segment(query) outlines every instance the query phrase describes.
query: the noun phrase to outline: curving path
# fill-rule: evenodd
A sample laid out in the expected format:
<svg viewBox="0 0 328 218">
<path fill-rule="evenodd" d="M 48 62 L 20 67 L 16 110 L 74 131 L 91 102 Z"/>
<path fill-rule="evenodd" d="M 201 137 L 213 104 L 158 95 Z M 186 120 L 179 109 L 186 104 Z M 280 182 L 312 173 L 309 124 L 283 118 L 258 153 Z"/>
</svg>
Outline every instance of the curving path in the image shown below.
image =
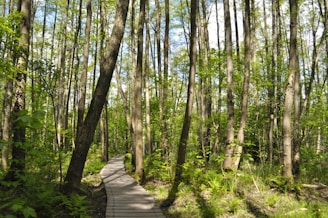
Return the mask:
<svg viewBox="0 0 328 218">
<path fill-rule="evenodd" d="M 125 172 L 124 163 L 124 156 L 117 156 L 110 159 L 106 166 L 102 169 L 100 173 L 106 190 L 107 198 L 106 218 L 126 217 L 141 218 L 151 217 L 154 218 L 165 218 L 165 217 L 159 208 L 155 204 L 154 199 L 147 193 L 145 189 L 138 184 L 134 179 Z"/>
</svg>

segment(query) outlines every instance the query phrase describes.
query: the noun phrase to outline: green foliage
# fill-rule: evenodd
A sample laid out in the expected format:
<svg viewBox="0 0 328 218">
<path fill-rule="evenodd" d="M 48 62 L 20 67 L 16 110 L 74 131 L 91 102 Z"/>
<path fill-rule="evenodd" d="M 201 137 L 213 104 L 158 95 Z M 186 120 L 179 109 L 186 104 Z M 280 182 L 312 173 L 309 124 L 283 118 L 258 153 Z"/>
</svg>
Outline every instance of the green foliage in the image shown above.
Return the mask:
<svg viewBox="0 0 328 218">
<path fill-rule="evenodd" d="M 126 153 L 124 157 L 124 164 L 126 171 L 131 173 L 135 170 L 133 170 L 132 158 L 132 154 L 130 153 Z"/>
<path fill-rule="evenodd" d="M 37 217 L 36 211 L 32 208 L 28 206 L 28 202 L 21 199 L 16 199 L 11 202 L 0 206 L 0 211 L 1 211 L 6 208 L 6 213 L 8 213 L 3 216 L 4 215 L 0 215 L 0 217 L 2 217 L 6 218 L 19 216 L 20 217 L 28 218 L 33 217 Z"/>
<path fill-rule="evenodd" d="M 60 191 L 60 187 L 58 183 L 59 179 L 59 173 L 58 156 L 50 148 L 44 147 L 41 150 L 40 146 L 33 149 L 29 149 L 26 161 L 26 172 L 24 176 L 21 176 L 24 186 L 21 182 L 5 181 L 0 178 L 0 214 L 6 214 L 6 216 L 0 216 L 1 217 L 84 217 L 88 217 L 89 209 L 89 204 L 85 196 L 74 195 L 70 196 L 63 195 Z M 64 166 L 66 170 L 70 155 L 63 153 Z"/>
<path fill-rule="evenodd" d="M 21 127 L 25 127 L 34 130 L 40 129 L 42 126 L 43 125 L 42 120 L 45 114 L 45 112 L 41 110 L 35 111 L 31 113 L 30 113 L 26 110 L 20 110 L 18 114 L 18 118 L 15 120 L 17 121 L 19 126 Z"/>
<path fill-rule="evenodd" d="M 0 17 L 0 44 L 5 46 L 1 48 L 4 49 L 8 49 L 10 55 L 2 55 L 2 58 L 0 58 L 0 74 L 2 78 L 5 78 L 14 80 L 14 73 L 18 71 L 18 70 L 17 66 L 13 63 L 13 59 L 12 56 L 15 55 L 19 54 L 21 52 L 18 43 L 20 35 L 18 31 L 17 32 L 17 28 L 20 24 L 21 18 L 21 14 L 17 12 L 14 12 L 4 17 Z"/>
<path fill-rule="evenodd" d="M 84 218 L 89 217 L 87 212 L 88 210 L 88 206 L 86 203 L 86 198 L 85 196 L 81 196 L 77 194 L 73 194 L 68 197 L 63 199 L 62 206 L 63 204 L 64 208 L 67 208 L 71 217 L 80 217 Z"/>
<path fill-rule="evenodd" d="M 314 179 L 319 181 L 325 184 L 328 184 L 328 180 L 327 176 L 328 170 L 328 154 L 323 152 L 319 153 L 318 153 L 311 148 L 303 147 L 301 149 L 302 157 L 301 172 L 300 181 L 302 181 L 306 183 L 311 183 Z"/>
<path fill-rule="evenodd" d="M 269 181 L 269 183 L 270 187 L 274 188 L 281 192 L 285 193 L 290 192 L 300 193 L 301 188 L 300 185 L 297 184 L 292 182 L 291 179 L 292 178 L 281 176 L 275 176 L 277 177 L 272 177 Z"/>
<path fill-rule="evenodd" d="M 145 160 L 145 168 L 146 176 L 149 178 L 155 179 L 159 179 L 163 181 L 169 182 L 173 181 L 173 174 L 172 167 L 171 167 L 167 164 L 162 156 L 162 151 L 161 149 L 157 149 L 153 154 L 147 156 Z"/>
</svg>

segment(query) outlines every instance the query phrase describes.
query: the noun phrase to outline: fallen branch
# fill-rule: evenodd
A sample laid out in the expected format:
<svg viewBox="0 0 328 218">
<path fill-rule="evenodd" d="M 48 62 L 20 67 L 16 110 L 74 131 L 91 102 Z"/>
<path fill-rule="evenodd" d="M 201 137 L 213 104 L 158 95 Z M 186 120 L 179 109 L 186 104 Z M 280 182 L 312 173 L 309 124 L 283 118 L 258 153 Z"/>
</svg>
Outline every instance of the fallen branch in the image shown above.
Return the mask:
<svg viewBox="0 0 328 218">
<path fill-rule="evenodd" d="M 319 189 L 327 188 L 327 185 L 321 184 L 302 184 L 302 186 L 306 188 Z"/>
</svg>

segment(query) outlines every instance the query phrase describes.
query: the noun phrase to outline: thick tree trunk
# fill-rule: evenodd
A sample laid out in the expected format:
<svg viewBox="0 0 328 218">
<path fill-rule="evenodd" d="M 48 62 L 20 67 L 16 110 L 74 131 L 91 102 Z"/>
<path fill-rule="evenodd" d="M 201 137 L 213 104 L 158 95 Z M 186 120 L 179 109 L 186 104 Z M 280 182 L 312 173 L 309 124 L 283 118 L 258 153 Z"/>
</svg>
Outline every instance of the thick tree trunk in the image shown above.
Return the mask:
<svg viewBox="0 0 328 218">
<path fill-rule="evenodd" d="M 289 0 L 290 8 L 290 40 L 289 69 L 289 73 L 286 87 L 285 92 L 285 97 L 283 119 L 283 176 L 288 177 L 292 180 L 293 173 L 292 172 L 292 127 L 293 129 L 292 122 L 292 108 L 294 99 L 295 85 L 295 80 L 297 80 L 298 63 L 297 46 L 297 28 L 298 6 L 298 0 Z"/>
<path fill-rule="evenodd" d="M 224 0 L 225 33 L 225 39 L 226 61 L 227 83 L 227 100 L 228 114 L 227 135 L 227 139 L 226 143 L 227 145 L 225 152 L 225 159 L 223 163 L 223 168 L 227 169 L 231 169 L 233 163 L 232 158 L 234 147 L 233 142 L 234 144 L 234 102 L 233 79 L 233 67 L 232 50 L 231 27 L 230 13 L 229 0 Z"/>
<path fill-rule="evenodd" d="M 144 179 L 144 162 L 143 155 L 144 151 L 143 136 L 143 128 L 142 105 L 142 86 L 143 52 L 143 39 L 145 12 L 145 0 L 140 0 L 140 10 L 139 14 L 138 33 L 137 67 L 135 76 L 134 81 L 134 109 L 133 113 L 134 133 L 134 139 L 133 143 L 136 150 L 136 163 L 135 176 L 138 183 L 143 183 Z"/>
<path fill-rule="evenodd" d="M 67 193 L 71 193 L 78 190 L 80 186 L 83 171 L 88 151 L 92 142 L 96 127 L 99 120 L 102 109 L 105 102 L 116 63 L 121 42 L 124 32 L 128 8 L 129 4 L 129 0 L 117 0 L 117 6 L 114 27 L 113 26 L 112 34 L 108 43 L 107 50 L 103 56 L 100 65 L 100 74 L 94 94 L 85 119 L 77 134 L 76 139 L 77 148 L 74 151 L 70 162 L 65 181 L 64 191 Z"/>
<path fill-rule="evenodd" d="M 31 0 L 20 0 L 18 10 L 23 14 L 20 26 L 20 31 L 21 37 L 19 41 L 19 45 L 22 50 L 18 60 L 17 66 L 20 71 L 16 73 L 16 80 L 14 88 L 14 93 L 13 124 L 13 133 L 12 162 L 10 168 L 6 176 L 5 180 L 16 181 L 20 180 L 24 174 L 25 168 L 25 158 L 26 154 L 25 141 L 25 136 L 26 128 L 18 119 L 20 113 L 25 110 L 25 104 L 26 82 L 26 72 L 28 63 L 29 51 L 30 36 L 31 18 Z"/>
</svg>

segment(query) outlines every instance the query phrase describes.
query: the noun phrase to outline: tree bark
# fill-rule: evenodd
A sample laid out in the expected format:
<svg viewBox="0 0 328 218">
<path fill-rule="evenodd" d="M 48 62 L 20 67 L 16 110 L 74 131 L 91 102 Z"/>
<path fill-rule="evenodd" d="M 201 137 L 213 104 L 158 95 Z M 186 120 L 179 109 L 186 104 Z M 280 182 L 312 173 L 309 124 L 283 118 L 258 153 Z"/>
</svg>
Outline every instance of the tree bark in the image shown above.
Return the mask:
<svg viewBox="0 0 328 218">
<path fill-rule="evenodd" d="M 25 159 L 26 155 L 25 140 L 26 126 L 18 120 L 20 113 L 25 110 L 26 78 L 26 71 L 28 67 L 29 49 L 30 39 L 31 17 L 31 10 L 32 4 L 31 0 L 20 0 L 18 4 L 18 10 L 22 15 L 20 27 L 20 35 L 19 44 L 21 51 L 20 55 L 18 58 L 17 68 L 20 70 L 16 74 L 16 81 L 14 86 L 14 90 L 13 125 L 13 133 L 12 162 L 8 172 L 4 180 L 15 181 L 19 181 L 25 173 Z"/>
<path fill-rule="evenodd" d="M 286 87 L 285 92 L 284 111 L 283 116 L 283 173 L 282 171 L 283 176 L 288 177 L 292 180 L 293 173 L 292 172 L 292 146 L 293 148 L 292 141 L 292 108 L 294 99 L 295 85 L 295 81 L 297 76 L 298 66 L 297 43 L 297 28 L 298 6 L 298 0 L 289 0 L 290 8 L 290 43 L 289 66 L 289 73 Z"/>
<path fill-rule="evenodd" d="M 86 4 L 87 10 L 87 20 L 85 30 L 85 38 L 83 52 L 83 60 L 82 73 L 80 79 L 80 87 L 81 85 L 80 92 L 80 98 L 78 104 L 78 114 L 77 127 L 81 126 L 83 122 L 84 112 L 85 110 L 86 92 L 87 79 L 88 65 L 89 50 L 90 38 L 91 25 L 92 17 L 92 9 L 91 0 L 87 0 Z"/>
<path fill-rule="evenodd" d="M 131 31 L 130 35 L 131 45 L 131 53 L 132 73 L 132 84 L 135 84 L 135 80 L 134 82 L 137 73 L 136 68 L 136 52 L 135 33 L 135 8 L 136 0 L 132 0 L 131 7 L 131 16 L 130 25 Z M 136 162 L 136 149 L 134 141 L 135 134 L 134 133 L 135 129 L 135 125 L 133 117 L 133 114 L 131 117 L 131 125 L 130 129 L 132 141 L 131 147 L 132 159 L 132 164 L 135 168 Z M 131 107 L 132 114 L 134 111 L 135 104 L 132 104 Z"/>
<path fill-rule="evenodd" d="M 234 144 L 234 102 L 233 79 L 233 69 L 232 50 L 231 27 L 229 0 L 224 0 L 224 15 L 225 19 L 224 23 L 225 27 L 225 39 L 226 61 L 227 83 L 227 101 L 228 113 L 227 136 L 227 140 L 226 142 L 227 146 L 225 152 L 225 159 L 223 163 L 223 168 L 227 169 L 231 169 L 233 163 L 232 158 L 234 147 L 233 142 Z"/>
<path fill-rule="evenodd" d="M 240 125 L 237 138 L 238 142 L 238 144 L 235 148 L 234 162 L 233 169 L 237 171 L 240 161 L 241 155 L 243 150 L 244 138 L 244 133 L 246 125 L 248 105 L 248 97 L 249 87 L 250 73 L 251 51 L 251 47 L 250 18 L 251 14 L 250 9 L 250 2 L 249 0 L 245 0 L 245 4 L 244 27 L 244 42 L 245 46 L 244 51 L 244 76 L 242 96 L 241 105 L 241 112 Z"/>
<path fill-rule="evenodd" d="M 220 139 L 221 133 L 221 116 L 222 96 L 222 86 L 223 76 L 221 71 L 222 71 L 221 53 L 220 38 L 220 32 L 219 19 L 218 6 L 218 2 L 219 1 L 215 0 L 215 5 L 217 33 L 217 37 L 218 55 L 219 62 L 218 65 L 218 72 L 219 82 L 218 93 L 217 114 L 218 118 L 217 119 L 216 130 L 215 139 L 213 144 L 212 153 L 215 154 L 218 152 L 219 148 Z"/>
<path fill-rule="evenodd" d="M 170 25 L 169 6 L 169 0 L 165 0 L 165 22 L 164 43 L 164 67 L 163 71 L 162 92 L 162 98 L 161 102 L 162 106 L 162 113 L 161 122 L 162 126 L 161 130 L 162 138 L 162 147 L 164 150 L 164 154 L 168 155 L 168 126 L 167 122 L 168 116 L 167 104 L 168 88 L 168 81 L 169 65 L 168 60 L 169 62 L 169 29 Z"/>
<path fill-rule="evenodd" d="M 153 148 L 152 141 L 151 126 L 150 105 L 150 91 L 149 82 L 150 64 L 150 60 L 149 62 L 150 57 L 149 53 L 150 47 L 150 32 L 149 11 L 149 1 L 147 1 L 145 7 L 145 17 L 146 33 L 145 52 L 145 56 L 144 77 L 144 91 L 145 99 L 146 125 L 147 145 L 148 153 L 152 154 Z"/>
<path fill-rule="evenodd" d="M 74 151 L 68 168 L 63 191 L 66 193 L 70 193 L 79 190 L 83 171 L 88 151 L 92 142 L 96 127 L 99 120 L 102 109 L 106 99 L 115 66 L 120 48 L 121 41 L 123 37 L 125 27 L 128 8 L 129 4 L 129 0 L 118 0 L 114 24 L 111 36 L 105 53 L 102 57 L 100 64 L 100 74 L 92 100 L 87 114 L 81 127 L 79 132 L 77 133 L 76 140 L 77 147 Z"/>
<path fill-rule="evenodd" d="M 136 72 L 134 80 L 134 109 L 133 113 L 134 133 L 133 143 L 136 150 L 136 164 L 135 175 L 137 183 L 143 183 L 144 179 L 144 163 L 143 154 L 144 150 L 143 137 L 143 128 L 142 105 L 142 89 L 143 55 L 143 39 L 145 12 L 145 0 L 140 0 L 139 22 L 138 25 L 138 33 L 137 64 Z"/>
<path fill-rule="evenodd" d="M 271 165 L 273 160 L 274 142 L 274 131 L 275 127 L 274 123 L 275 119 L 276 112 L 275 114 L 276 102 L 276 90 L 275 92 L 276 87 L 275 83 L 276 83 L 277 60 L 277 0 L 272 0 L 272 9 L 271 7 L 272 13 L 272 42 L 271 61 L 270 86 L 268 91 L 269 105 L 269 129 L 268 138 L 269 142 L 268 155 L 268 161 L 269 161 Z"/>
<path fill-rule="evenodd" d="M 105 102 L 101 115 L 100 122 L 101 141 L 102 153 L 102 161 L 104 162 L 108 162 L 109 158 L 108 157 L 108 150 L 109 146 L 108 137 L 108 118 L 107 103 Z"/>
<path fill-rule="evenodd" d="M 8 166 L 8 159 L 11 152 L 11 145 L 10 143 L 12 135 L 10 134 L 12 133 L 11 128 L 11 119 L 12 107 L 13 87 L 13 80 L 9 78 L 7 78 L 6 84 L 4 90 L 3 104 L 2 111 L 2 117 L 1 115 L 2 120 L 1 125 L 2 123 L 2 129 L 1 127 L 2 135 L 2 140 L 7 143 L 2 149 L 2 154 L 1 159 L 2 167 L 4 171 L 7 170 Z"/>
</svg>

